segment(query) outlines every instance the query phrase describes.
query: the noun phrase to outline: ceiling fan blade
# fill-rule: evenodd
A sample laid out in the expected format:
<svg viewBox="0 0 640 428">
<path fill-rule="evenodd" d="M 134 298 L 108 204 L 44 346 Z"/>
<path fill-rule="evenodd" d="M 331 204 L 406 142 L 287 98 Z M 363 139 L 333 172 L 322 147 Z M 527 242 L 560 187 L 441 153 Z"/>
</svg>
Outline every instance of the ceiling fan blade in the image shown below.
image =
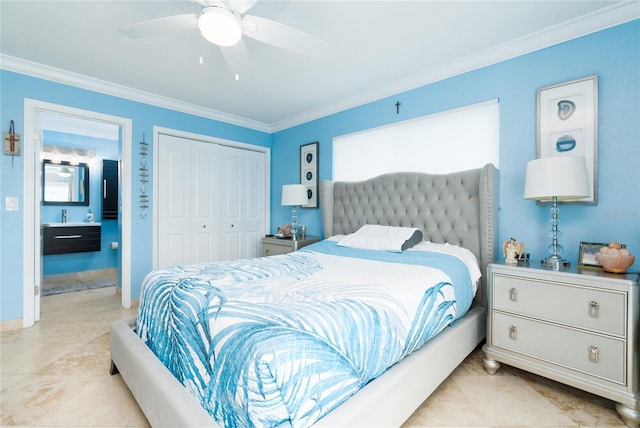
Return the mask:
<svg viewBox="0 0 640 428">
<path fill-rule="evenodd" d="M 243 34 L 261 42 L 304 55 L 321 57 L 327 55 L 331 49 L 331 44 L 314 36 L 284 24 L 256 16 L 250 15 L 245 15 L 242 21 L 243 27 Z"/>
<path fill-rule="evenodd" d="M 257 0 L 228 0 L 226 3 L 229 8 L 238 13 L 242 15 L 246 13 L 250 9 L 257 3 Z"/>
<path fill-rule="evenodd" d="M 144 38 L 170 34 L 180 32 L 197 29 L 198 27 L 198 16 L 195 14 L 181 14 L 149 20 L 134 24 L 120 29 L 119 32 L 131 38 Z"/>
<path fill-rule="evenodd" d="M 244 71 L 249 69 L 250 61 L 246 46 L 242 38 L 235 46 L 227 47 L 220 46 L 219 48 L 230 71 L 236 76 L 241 77 Z"/>
</svg>

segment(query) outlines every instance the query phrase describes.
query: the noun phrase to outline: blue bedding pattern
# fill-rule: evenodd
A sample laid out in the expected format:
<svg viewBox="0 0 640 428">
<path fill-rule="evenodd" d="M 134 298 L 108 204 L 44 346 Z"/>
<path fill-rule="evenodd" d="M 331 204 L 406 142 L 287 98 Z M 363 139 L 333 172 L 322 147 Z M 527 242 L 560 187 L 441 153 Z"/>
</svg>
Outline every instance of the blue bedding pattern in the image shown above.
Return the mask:
<svg viewBox="0 0 640 428">
<path fill-rule="evenodd" d="M 339 248 L 329 241 L 322 241 L 297 252 L 278 256 L 183 266 L 152 272 L 145 278 L 137 323 L 139 335 L 177 379 L 195 396 L 218 423 L 226 427 L 308 427 L 402 358 L 419 347 L 464 313 L 471 304 L 471 281 L 465 266 L 461 272 L 454 256 L 424 252 L 396 253 Z M 377 283 L 403 277 L 399 264 L 413 265 L 425 270 L 425 277 L 409 288 L 418 298 L 417 310 L 410 313 L 402 303 L 402 296 L 393 294 L 394 286 Z M 456 280 L 431 282 L 428 275 L 434 263 L 445 266 L 446 276 Z M 391 277 L 368 279 L 366 270 L 372 267 L 371 263 L 383 263 Z"/>
</svg>

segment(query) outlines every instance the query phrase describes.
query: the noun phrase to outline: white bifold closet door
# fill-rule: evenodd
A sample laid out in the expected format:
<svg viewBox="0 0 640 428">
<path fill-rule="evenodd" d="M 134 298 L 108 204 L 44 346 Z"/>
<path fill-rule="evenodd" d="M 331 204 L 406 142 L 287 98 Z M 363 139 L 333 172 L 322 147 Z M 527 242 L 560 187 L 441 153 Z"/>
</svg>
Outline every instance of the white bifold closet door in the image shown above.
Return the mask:
<svg viewBox="0 0 640 428">
<path fill-rule="evenodd" d="M 221 183 L 218 188 L 223 195 L 222 208 L 222 227 L 224 252 L 224 259 L 231 259 L 251 257 L 256 257 L 261 254 L 260 247 L 261 238 L 264 236 L 266 215 L 265 210 L 265 153 L 225 146 L 219 146 L 219 159 L 221 163 Z"/>
<path fill-rule="evenodd" d="M 158 142 L 158 211 L 158 269 L 176 265 L 258 256 L 260 239 L 264 232 L 266 220 L 265 153 L 173 136 L 160 134 Z"/>
</svg>

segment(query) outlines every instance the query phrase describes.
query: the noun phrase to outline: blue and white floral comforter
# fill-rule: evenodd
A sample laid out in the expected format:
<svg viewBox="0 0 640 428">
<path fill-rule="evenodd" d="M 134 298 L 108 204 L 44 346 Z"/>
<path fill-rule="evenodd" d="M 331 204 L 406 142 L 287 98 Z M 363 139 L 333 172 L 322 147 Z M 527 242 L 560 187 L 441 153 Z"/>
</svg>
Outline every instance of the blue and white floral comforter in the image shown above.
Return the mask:
<svg viewBox="0 0 640 428">
<path fill-rule="evenodd" d="M 335 242 L 323 241 L 293 253 L 278 256 L 182 266 L 150 273 L 143 284 L 138 322 L 138 334 L 171 372 L 201 403 L 218 423 L 226 427 L 308 427 L 466 312 L 473 298 L 473 289 L 467 268 L 458 258 L 446 254 L 417 251 L 395 253 L 338 247 Z"/>
</svg>

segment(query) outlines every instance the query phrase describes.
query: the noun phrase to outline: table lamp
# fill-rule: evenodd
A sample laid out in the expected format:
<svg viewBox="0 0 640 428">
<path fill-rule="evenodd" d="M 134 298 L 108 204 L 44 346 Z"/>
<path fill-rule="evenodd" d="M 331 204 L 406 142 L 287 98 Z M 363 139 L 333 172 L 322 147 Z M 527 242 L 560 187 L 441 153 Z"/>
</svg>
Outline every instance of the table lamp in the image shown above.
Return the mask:
<svg viewBox="0 0 640 428">
<path fill-rule="evenodd" d="M 562 267 L 569 267 L 569 262 L 561 257 L 563 249 L 558 243 L 559 232 L 558 227 L 558 202 L 564 200 L 571 200 L 590 197 L 589 183 L 585 159 L 581 156 L 552 156 L 533 160 L 527 163 L 524 194 L 524 198 L 529 200 L 552 201 L 551 211 L 551 232 L 552 242 L 548 247 L 551 255 L 542 261 L 543 265 L 558 270 Z"/>
<path fill-rule="evenodd" d="M 286 206 L 292 206 L 292 220 L 291 231 L 293 239 L 297 240 L 297 216 L 296 207 L 299 205 L 304 205 L 308 203 L 307 188 L 304 184 L 289 184 L 287 185 L 283 185 L 282 190 L 282 194 L 281 205 Z"/>
</svg>

